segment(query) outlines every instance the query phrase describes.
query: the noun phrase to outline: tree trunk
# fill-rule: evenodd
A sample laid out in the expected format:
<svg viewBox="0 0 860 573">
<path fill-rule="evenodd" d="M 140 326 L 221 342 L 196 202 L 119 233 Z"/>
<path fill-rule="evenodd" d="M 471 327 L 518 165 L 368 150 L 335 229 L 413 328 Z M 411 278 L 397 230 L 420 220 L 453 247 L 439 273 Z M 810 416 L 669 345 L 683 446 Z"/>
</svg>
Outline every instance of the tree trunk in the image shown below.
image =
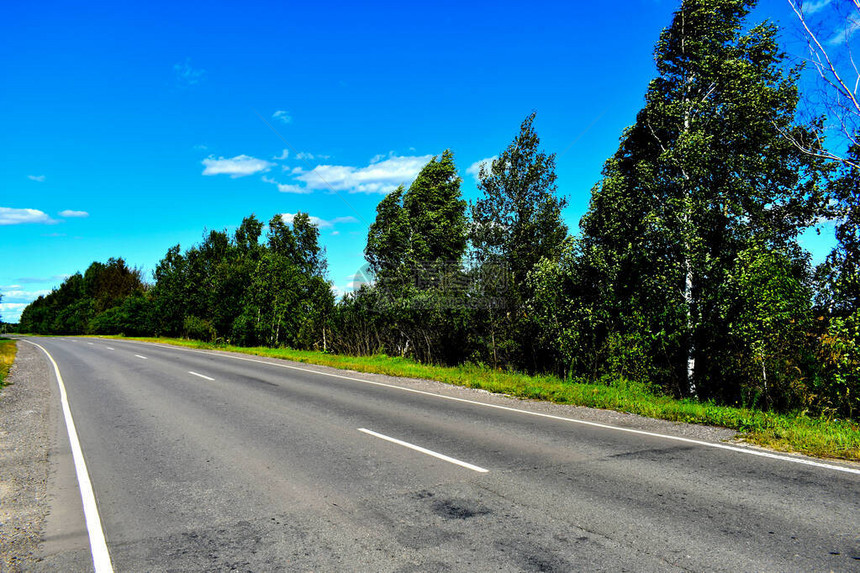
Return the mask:
<svg viewBox="0 0 860 573">
<path fill-rule="evenodd" d="M 695 383 L 695 339 L 694 335 L 695 323 L 693 312 L 693 287 L 694 281 L 692 259 L 692 246 L 691 242 L 692 230 L 692 213 L 693 205 L 690 178 L 682 163 L 681 170 L 683 179 L 684 211 L 683 217 L 684 249 L 684 265 L 685 277 L 684 298 L 686 317 L 687 341 L 687 385 L 689 393 L 692 397 L 697 397 L 697 389 Z M 683 135 L 690 134 L 692 121 L 691 112 L 690 89 L 694 80 L 693 74 L 686 74 L 685 83 L 683 129 Z M 681 52 L 685 55 L 686 47 L 684 9 L 683 4 L 681 9 L 682 19 L 682 29 Z"/>
<path fill-rule="evenodd" d="M 693 313 L 693 275 L 689 240 L 685 240 L 685 247 L 684 261 L 685 267 L 685 280 L 684 297 L 686 316 L 687 340 L 687 383 L 689 392 L 691 396 L 696 397 L 697 393 L 694 376 L 695 376 L 695 358 L 694 333 L 695 327 Z"/>
</svg>

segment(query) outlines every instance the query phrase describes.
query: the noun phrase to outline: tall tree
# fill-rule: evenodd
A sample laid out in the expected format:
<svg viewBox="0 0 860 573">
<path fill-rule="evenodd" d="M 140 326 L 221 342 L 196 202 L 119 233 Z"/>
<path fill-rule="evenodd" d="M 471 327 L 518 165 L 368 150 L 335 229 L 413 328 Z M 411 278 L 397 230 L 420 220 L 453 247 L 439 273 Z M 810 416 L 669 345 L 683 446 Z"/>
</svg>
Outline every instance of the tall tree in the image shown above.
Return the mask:
<svg viewBox="0 0 860 573">
<path fill-rule="evenodd" d="M 830 217 L 835 223 L 836 244 L 825 262 L 818 271 L 823 283 L 822 295 L 820 303 L 829 313 L 845 317 L 860 310 L 860 168 L 854 165 L 860 165 L 860 145 L 852 145 L 847 156 L 850 162 L 843 164 L 838 175 L 830 185 Z"/>
<path fill-rule="evenodd" d="M 480 168 L 478 187 L 483 194 L 471 207 L 472 219 L 471 238 L 478 265 L 472 274 L 480 285 L 481 299 L 486 300 L 479 313 L 493 364 L 508 362 L 519 368 L 531 370 L 548 369 L 551 352 L 542 352 L 536 345 L 538 326 L 526 311 L 526 303 L 536 294 L 528 276 L 542 259 L 558 259 L 568 230 L 561 217 L 561 211 L 567 204 L 566 198 L 559 195 L 556 182 L 555 154 L 548 154 L 540 149 L 540 140 L 534 128 L 535 113 L 531 113 L 521 124 L 519 133 L 488 169 L 484 166 Z"/>
<path fill-rule="evenodd" d="M 462 258 L 467 244 L 466 202 L 462 199 L 459 178 L 452 153 L 448 149 L 424 166 L 408 189 L 400 187 L 381 200 L 377 208 L 377 216 L 369 231 L 365 254 L 375 278 L 374 286 L 358 292 L 351 308 L 375 308 L 381 315 L 374 323 L 385 332 L 377 334 L 389 352 L 400 354 L 411 354 L 421 359 L 455 361 L 463 357 L 463 345 L 458 337 L 465 321 L 458 319 L 458 310 L 462 309 Z"/>
<path fill-rule="evenodd" d="M 403 208 L 409 221 L 410 235 L 410 256 L 413 261 L 423 263 L 452 263 L 459 264 L 465 250 L 467 239 L 465 211 L 467 202 L 462 199 L 460 188 L 461 180 L 457 173 L 451 150 L 445 150 L 439 158 L 434 157 L 420 172 L 403 197 Z"/>
<path fill-rule="evenodd" d="M 369 230 L 364 254 L 372 272 L 383 280 L 403 272 L 409 250 L 410 232 L 408 216 L 402 205 L 405 189 L 402 185 L 382 199 L 377 206 L 377 215 Z"/>
<path fill-rule="evenodd" d="M 802 153 L 781 135 L 807 131 L 794 123 L 798 95 L 796 71 L 786 72 L 773 25 L 764 23 L 743 31 L 743 22 L 755 2 L 750 0 L 686 0 L 661 35 L 655 51 L 659 76 L 651 82 L 635 124 L 625 132 L 618 152 L 605 165 L 603 182 L 594 190 L 590 207 L 582 222 L 584 244 L 592 259 L 602 261 L 604 280 L 611 284 L 617 320 L 614 327 L 661 334 L 664 353 L 670 363 L 678 358 L 674 346 L 684 358 L 685 391 L 696 395 L 698 382 L 708 380 L 719 385 L 719 365 L 707 361 L 726 332 L 726 322 L 720 315 L 720 289 L 739 254 L 755 239 L 768 247 L 797 252 L 795 240 L 799 231 L 810 224 L 819 210 L 822 195 L 816 184 L 819 165 L 814 157 Z M 632 294 L 633 308 L 625 294 Z"/>
<path fill-rule="evenodd" d="M 480 261 L 508 265 L 511 271 L 514 285 L 524 286 L 527 275 L 542 258 L 555 258 L 560 254 L 563 241 L 567 235 L 567 228 L 561 217 L 561 212 L 567 204 L 567 198 L 558 195 L 555 168 L 555 154 L 548 154 L 540 149 L 540 140 L 533 125 L 536 114 L 532 113 L 522 122 L 519 132 L 512 142 L 491 164 L 488 170 L 485 165 L 480 168 L 478 188 L 484 194 L 471 207 L 473 224 L 471 238 Z"/>
</svg>

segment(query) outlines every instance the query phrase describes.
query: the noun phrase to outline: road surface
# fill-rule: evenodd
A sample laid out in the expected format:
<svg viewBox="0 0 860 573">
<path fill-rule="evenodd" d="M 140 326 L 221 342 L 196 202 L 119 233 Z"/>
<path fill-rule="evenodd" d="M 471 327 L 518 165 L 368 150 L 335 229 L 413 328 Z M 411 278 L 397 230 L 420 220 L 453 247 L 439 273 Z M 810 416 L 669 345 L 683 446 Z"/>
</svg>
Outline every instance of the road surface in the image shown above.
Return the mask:
<svg viewBox="0 0 860 573">
<path fill-rule="evenodd" d="M 860 571 L 860 471 L 835 464 L 809 465 L 806 458 L 767 457 L 652 433 L 576 422 L 561 407 L 540 407 L 466 390 L 450 391 L 393 379 L 259 358 L 116 340 L 66 337 L 28 339 L 42 346 L 58 364 L 87 471 L 109 562 L 116 571 L 757 571 Z M 98 543 L 90 520 L 88 534 L 68 438 L 57 445 L 54 492 L 43 562 L 44 569 L 91 570 Z"/>
</svg>

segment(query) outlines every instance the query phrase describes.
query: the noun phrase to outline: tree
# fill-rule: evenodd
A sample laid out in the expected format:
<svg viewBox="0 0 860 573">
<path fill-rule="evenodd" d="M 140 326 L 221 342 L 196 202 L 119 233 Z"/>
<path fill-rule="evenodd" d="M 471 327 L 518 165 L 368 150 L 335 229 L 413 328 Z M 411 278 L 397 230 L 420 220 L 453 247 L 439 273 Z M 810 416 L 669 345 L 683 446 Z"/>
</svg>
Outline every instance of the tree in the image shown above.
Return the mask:
<svg viewBox="0 0 860 573">
<path fill-rule="evenodd" d="M 190 304 L 190 288 L 186 281 L 187 273 L 187 260 L 180 251 L 180 245 L 178 244 L 169 249 L 157 266 L 154 272 L 155 284 L 152 291 L 155 333 L 161 335 L 175 336 L 180 334 L 185 316 L 186 311 Z"/>
<path fill-rule="evenodd" d="M 744 403 L 754 406 L 759 396 L 763 397 L 765 407 L 782 410 L 803 409 L 810 405 L 810 395 L 797 372 L 802 365 L 803 353 L 797 350 L 804 348 L 812 321 L 811 302 L 812 295 L 806 267 L 789 254 L 770 249 L 760 244 L 753 244 L 739 254 L 734 268 L 730 271 L 722 299 L 729 333 L 735 343 L 733 352 L 725 359 L 735 361 L 735 370 L 743 374 L 745 379 L 741 391 L 745 394 Z"/>
<path fill-rule="evenodd" d="M 533 125 L 536 114 L 532 112 L 521 124 L 519 133 L 497 159 L 493 160 L 489 169 L 482 165 L 479 174 L 478 189 L 484 194 L 471 207 L 473 224 L 471 237 L 479 261 L 506 265 L 510 267 L 514 285 L 524 286 L 527 275 L 542 258 L 557 258 L 568 230 L 561 217 L 561 212 L 567 204 L 567 199 L 558 195 L 555 170 L 555 154 L 547 154 L 539 149 L 540 141 Z"/>
<path fill-rule="evenodd" d="M 625 338 L 651 347 L 647 354 L 663 362 L 667 377 L 683 376 L 684 382 L 675 386 L 683 393 L 721 396 L 722 365 L 710 359 L 727 335 L 727 323 L 720 314 L 720 289 L 739 254 L 755 240 L 773 249 L 795 250 L 798 232 L 811 223 L 820 210 L 822 194 L 817 184 L 820 161 L 800 151 L 781 135 L 785 133 L 804 134 L 808 129 L 795 124 L 797 72 L 783 70 L 785 56 L 778 50 L 775 26 L 763 23 L 743 32 L 743 22 L 755 2 L 748 0 L 686 0 L 659 38 L 655 53 L 659 75 L 650 85 L 635 124 L 624 133 L 618 152 L 605 164 L 603 181 L 594 189 L 589 210 L 581 224 L 586 255 L 596 264 L 602 291 L 609 293 L 608 332 L 619 332 Z"/>
<path fill-rule="evenodd" d="M 540 140 L 533 126 L 536 113 L 531 113 L 522 123 L 518 134 L 507 148 L 491 164 L 490 168 L 480 167 L 478 188 L 484 194 L 471 206 L 472 220 L 471 238 L 479 268 L 475 273 L 483 287 L 482 292 L 491 302 L 481 308 L 482 330 L 487 331 L 492 363 L 497 364 L 501 353 L 502 360 L 530 370 L 548 368 L 547 358 L 539 356 L 535 343 L 537 326 L 526 313 L 525 304 L 535 293 L 527 277 L 542 259 L 556 260 L 560 255 L 567 230 L 560 213 L 567 203 L 566 198 L 559 196 L 556 183 L 555 154 L 548 154 L 540 149 Z"/>
<path fill-rule="evenodd" d="M 464 304 L 461 299 L 463 278 L 462 260 L 467 244 L 466 202 L 461 198 L 460 183 L 452 153 L 448 149 L 424 166 L 408 189 L 401 186 L 380 201 L 377 207 L 377 216 L 369 230 L 365 255 L 375 279 L 373 286 L 359 291 L 348 303 L 349 310 L 339 315 L 352 321 L 352 309 L 373 308 L 380 316 L 368 323 L 384 331 L 375 333 L 375 338 L 383 343 L 387 351 L 402 355 L 409 354 L 427 361 L 457 362 L 463 355 L 462 333 L 464 321 L 460 320 Z"/>
<path fill-rule="evenodd" d="M 394 191 L 385 196 L 376 207 L 377 215 L 370 227 L 364 252 L 372 273 L 378 276 L 381 281 L 402 273 L 407 261 L 407 257 L 410 247 L 410 238 L 411 234 L 407 212 L 403 208 L 402 202 L 405 188 L 401 185 Z"/>
<path fill-rule="evenodd" d="M 458 266 L 461 262 L 467 244 L 466 203 L 462 198 L 460 188 L 461 180 L 457 174 L 452 153 L 447 149 L 440 157 L 435 157 L 423 167 L 407 191 L 401 186 L 381 200 L 377 207 L 377 216 L 369 230 L 365 254 L 372 271 L 384 282 L 397 276 L 411 273 L 414 280 L 415 273 L 425 268 L 449 265 Z"/>
<path fill-rule="evenodd" d="M 326 266 L 325 249 L 319 246 L 319 229 L 310 221 L 310 217 L 306 213 L 298 212 L 293 219 L 293 233 L 296 243 L 296 254 L 293 262 L 306 274 L 321 277 L 325 276 Z"/>
<path fill-rule="evenodd" d="M 451 151 L 446 149 L 439 158 L 434 157 L 420 172 L 403 197 L 403 206 L 410 229 L 410 257 L 413 263 L 450 263 L 459 264 L 465 251 L 467 239 L 465 211 L 467 202 L 461 198 L 460 184 L 461 180 L 457 174 Z"/>
<path fill-rule="evenodd" d="M 828 314 L 846 317 L 860 309 L 860 167 L 855 167 L 855 163 L 860 165 L 860 146 L 854 145 L 849 150 L 850 163 L 843 164 L 837 176 L 830 185 L 830 217 L 835 223 L 836 244 L 826 261 L 818 270 L 820 288 L 819 303 Z"/>
</svg>

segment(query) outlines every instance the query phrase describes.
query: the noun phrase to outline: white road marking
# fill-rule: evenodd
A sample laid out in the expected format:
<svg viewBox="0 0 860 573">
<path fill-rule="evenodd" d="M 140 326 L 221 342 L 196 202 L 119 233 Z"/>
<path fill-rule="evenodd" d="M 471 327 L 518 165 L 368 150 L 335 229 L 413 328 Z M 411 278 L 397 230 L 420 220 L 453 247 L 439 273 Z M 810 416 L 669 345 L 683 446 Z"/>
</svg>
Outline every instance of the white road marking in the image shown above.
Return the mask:
<svg viewBox="0 0 860 573">
<path fill-rule="evenodd" d="M 375 432 L 371 430 L 359 427 L 359 431 L 370 435 L 408 448 L 425 454 L 448 462 L 480 473 L 487 473 L 489 470 L 442 454 L 401 440 Z"/>
<path fill-rule="evenodd" d="M 214 381 L 215 379 L 208 376 L 191 371 L 188 371 L 188 373 L 201 378 L 205 379 L 209 381 Z"/>
<path fill-rule="evenodd" d="M 61 403 L 73 457 L 78 484 L 80 490 L 95 573 L 112 573 L 113 569 L 102 526 L 93 490 L 70 408 L 67 394 L 62 377 L 57 364 L 48 351 L 43 347 L 28 340 L 23 340 L 41 349 L 46 355 L 53 366 L 60 392 Z"/>
<path fill-rule="evenodd" d="M 145 356 L 139 355 L 140 354 L 135 354 L 135 356 L 141 359 L 149 359 Z"/>
<path fill-rule="evenodd" d="M 104 348 L 108 348 L 107 349 L 112 351 L 116 350 L 112 347 L 107 346 Z"/>
<path fill-rule="evenodd" d="M 446 400 L 517 413 L 621 432 L 647 436 L 750 455 L 853 474 L 860 475 L 860 469 L 814 461 L 809 459 L 773 453 L 766 451 L 729 445 L 721 443 L 710 442 L 622 427 L 532 411 L 460 398 L 348 376 L 330 373 L 284 364 L 202 350 L 181 348 L 163 344 L 159 347 L 170 350 L 206 354 L 272 366 L 363 383 Z M 153 344 L 137 341 L 122 341 L 134 344 Z"/>
<path fill-rule="evenodd" d="M 94 345 L 94 343 L 92 342 L 87 342 L 88 345 Z"/>
</svg>

